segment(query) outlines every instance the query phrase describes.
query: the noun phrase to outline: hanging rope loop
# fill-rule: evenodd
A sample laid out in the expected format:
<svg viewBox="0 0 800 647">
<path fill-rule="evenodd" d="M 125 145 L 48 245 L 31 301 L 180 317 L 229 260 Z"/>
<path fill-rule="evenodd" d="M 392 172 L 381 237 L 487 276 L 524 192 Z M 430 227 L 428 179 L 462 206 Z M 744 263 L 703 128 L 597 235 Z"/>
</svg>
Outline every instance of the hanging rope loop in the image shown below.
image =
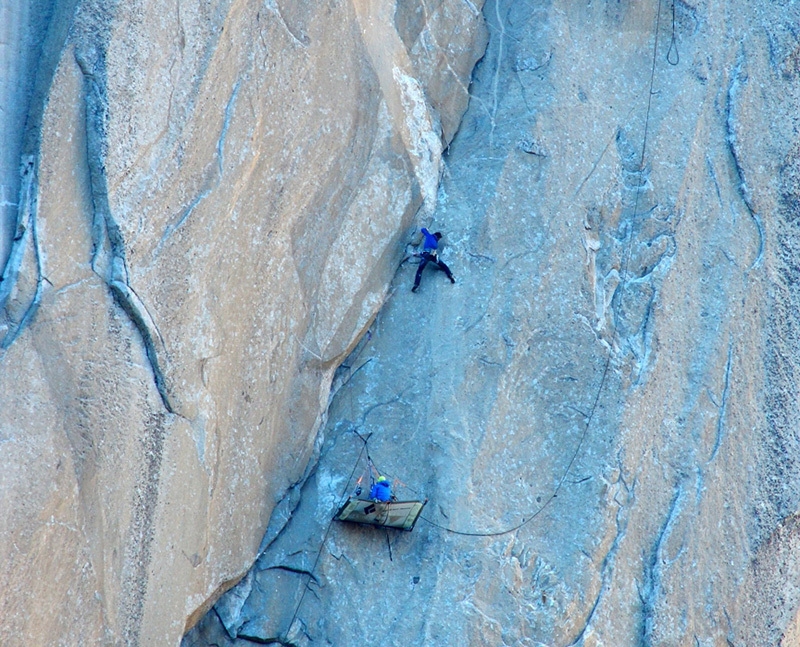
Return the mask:
<svg viewBox="0 0 800 647">
<path fill-rule="evenodd" d="M 592 405 L 586 417 L 584 428 L 579 441 L 561 477 L 552 493 L 538 510 L 526 517 L 522 517 L 521 522 L 511 527 L 496 531 L 467 531 L 455 529 L 439 524 L 421 515 L 420 518 L 435 527 L 452 534 L 476 537 L 496 537 L 516 532 L 536 518 L 556 499 L 584 443 L 597 408 L 600 398 L 605 386 L 612 358 L 614 343 L 618 333 L 615 319 L 612 331 L 612 341 L 604 365 L 603 373 Z M 652 101 L 658 48 L 662 0 L 659 0 L 657 10 L 651 72 L 639 168 L 640 172 L 644 171 Z M 628 235 L 628 243 L 623 260 L 622 277 L 627 276 L 628 267 L 634 235 Z M 673 0 L 672 9 L 673 15 L 672 38 L 668 61 L 675 42 L 675 0 Z M 635 221 L 639 210 L 640 186 L 636 192 L 632 221 Z M 677 45 L 674 49 L 677 58 Z"/>
<path fill-rule="evenodd" d="M 666 57 L 669 64 L 675 66 L 680 62 L 680 58 L 677 46 L 676 37 L 676 15 L 675 0 L 672 1 L 672 32 L 670 45 Z"/>
</svg>

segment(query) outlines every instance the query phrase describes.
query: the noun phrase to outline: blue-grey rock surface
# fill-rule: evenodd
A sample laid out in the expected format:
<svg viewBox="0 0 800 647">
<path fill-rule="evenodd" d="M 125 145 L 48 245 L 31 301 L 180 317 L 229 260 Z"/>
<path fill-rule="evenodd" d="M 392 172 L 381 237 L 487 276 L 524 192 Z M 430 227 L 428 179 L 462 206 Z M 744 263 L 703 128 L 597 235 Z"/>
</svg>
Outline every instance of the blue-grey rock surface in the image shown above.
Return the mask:
<svg viewBox="0 0 800 647">
<path fill-rule="evenodd" d="M 327 406 L 332 375 L 380 309 L 420 207 L 429 213 L 436 199 L 443 147 L 451 138 L 469 101 L 465 86 L 485 45 L 486 29 L 475 5 L 442 1 L 431 14 L 417 4 L 374 2 L 203 1 L 11 0 L 2 4 L 0 111 L 4 133 L 0 191 L 0 497 L 3 522 L 0 526 L 0 645 L 176 645 L 219 595 L 241 579 L 254 561 L 273 509 L 305 474 Z"/>
</svg>

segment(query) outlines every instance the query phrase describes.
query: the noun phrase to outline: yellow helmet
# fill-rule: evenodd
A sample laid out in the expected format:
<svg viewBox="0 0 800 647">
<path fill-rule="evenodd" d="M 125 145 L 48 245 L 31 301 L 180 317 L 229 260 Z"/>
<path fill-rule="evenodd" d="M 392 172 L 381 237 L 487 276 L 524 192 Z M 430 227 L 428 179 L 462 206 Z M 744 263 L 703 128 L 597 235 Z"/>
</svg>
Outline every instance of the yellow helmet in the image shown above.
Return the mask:
<svg viewBox="0 0 800 647">
<path fill-rule="evenodd" d="M 377 482 L 386 482 L 388 479 L 384 476 L 379 476 L 377 480 Z"/>
</svg>

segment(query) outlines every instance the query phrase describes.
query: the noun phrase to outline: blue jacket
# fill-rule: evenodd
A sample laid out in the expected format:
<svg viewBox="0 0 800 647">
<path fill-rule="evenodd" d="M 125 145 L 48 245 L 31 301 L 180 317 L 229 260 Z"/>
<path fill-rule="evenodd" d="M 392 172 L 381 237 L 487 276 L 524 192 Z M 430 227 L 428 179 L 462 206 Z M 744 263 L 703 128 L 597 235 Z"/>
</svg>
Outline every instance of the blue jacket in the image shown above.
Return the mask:
<svg viewBox="0 0 800 647">
<path fill-rule="evenodd" d="M 386 502 L 390 501 L 391 497 L 391 487 L 389 481 L 379 481 L 372 485 L 370 493 L 370 499 Z"/>
<path fill-rule="evenodd" d="M 438 241 L 436 237 L 432 234 L 426 228 L 422 228 L 421 231 L 424 237 L 423 247 L 423 251 L 433 251 L 435 252 L 438 248 Z"/>
</svg>

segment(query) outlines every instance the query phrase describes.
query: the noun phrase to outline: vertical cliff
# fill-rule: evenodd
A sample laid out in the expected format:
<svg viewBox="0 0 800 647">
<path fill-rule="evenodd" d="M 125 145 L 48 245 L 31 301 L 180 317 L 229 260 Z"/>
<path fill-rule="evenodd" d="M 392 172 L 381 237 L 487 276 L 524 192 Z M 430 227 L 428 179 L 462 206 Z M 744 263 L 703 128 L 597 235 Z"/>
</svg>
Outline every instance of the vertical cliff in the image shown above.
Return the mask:
<svg viewBox="0 0 800 647">
<path fill-rule="evenodd" d="M 418 208 L 434 208 L 442 152 L 466 107 L 469 75 L 486 42 L 477 7 L 447 1 L 430 8 L 373 2 L 105 2 L 5 3 L 16 50 L 2 49 L 4 61 L 19 62 L 17 77 L 4 65 L 4 118 L 17 139 L 4 151 L 0 302 L 0 434 L 2 481 L 0 644 L 175 645 L 220 593 L 237 581 L 254 561 L 272 511 L 302 477 L 314 454 L 317 429 L 324 420 L 332 374 L 381 306 Z"/>
<path fill-rule="evenodd" d="M 800 484 L 798 435 L 800 128 L 800 11 L 795 3 L 736 0 L 527 0 L 382 2 L 378 0 L 155 2 L 9 1 L 0 8 L 4 147 L 0 164 L 0 574 L 1 645 L 302 645 L 795 646 L 800 640 Z M 364 471 L 367 454 L 403 498 L 428 499 L 412 534 L 333 523 L 333 513 Z M 457 282 L 429 268 L 412 294 L 420 225 L 444 233 L 441 255 Z"/>
<path fill-rule="evenodd" d="M 437 210 L 419 222 L 445 234 L 442 256 L 458 279 L 452 286 L 442 273 L 426 270 L 419 293 L 412 294 L 413 259 L 402 266 L 369 335 L 344 364 L 321 442 L 322 452 L 291 514 L 279 517 L 252 572 L 183 641 L 187 647 L 277 641 L 287 644 L 377 645 L 796 645 L 798 640 L 798 440 L 797 404 L 798 112 L 798 11 L 795 4 L 726 1 L 530 2 L 496 0 L 482 9 L 492 35 L 473 79 L 469 110 L 446 154 Z M 430 499 L 414 532 L 406 533 L 332 523 L 332 515 L 364 469 L 366 449 L 380 472 L 391 476 L 401 497 Z"/>
</svg>

